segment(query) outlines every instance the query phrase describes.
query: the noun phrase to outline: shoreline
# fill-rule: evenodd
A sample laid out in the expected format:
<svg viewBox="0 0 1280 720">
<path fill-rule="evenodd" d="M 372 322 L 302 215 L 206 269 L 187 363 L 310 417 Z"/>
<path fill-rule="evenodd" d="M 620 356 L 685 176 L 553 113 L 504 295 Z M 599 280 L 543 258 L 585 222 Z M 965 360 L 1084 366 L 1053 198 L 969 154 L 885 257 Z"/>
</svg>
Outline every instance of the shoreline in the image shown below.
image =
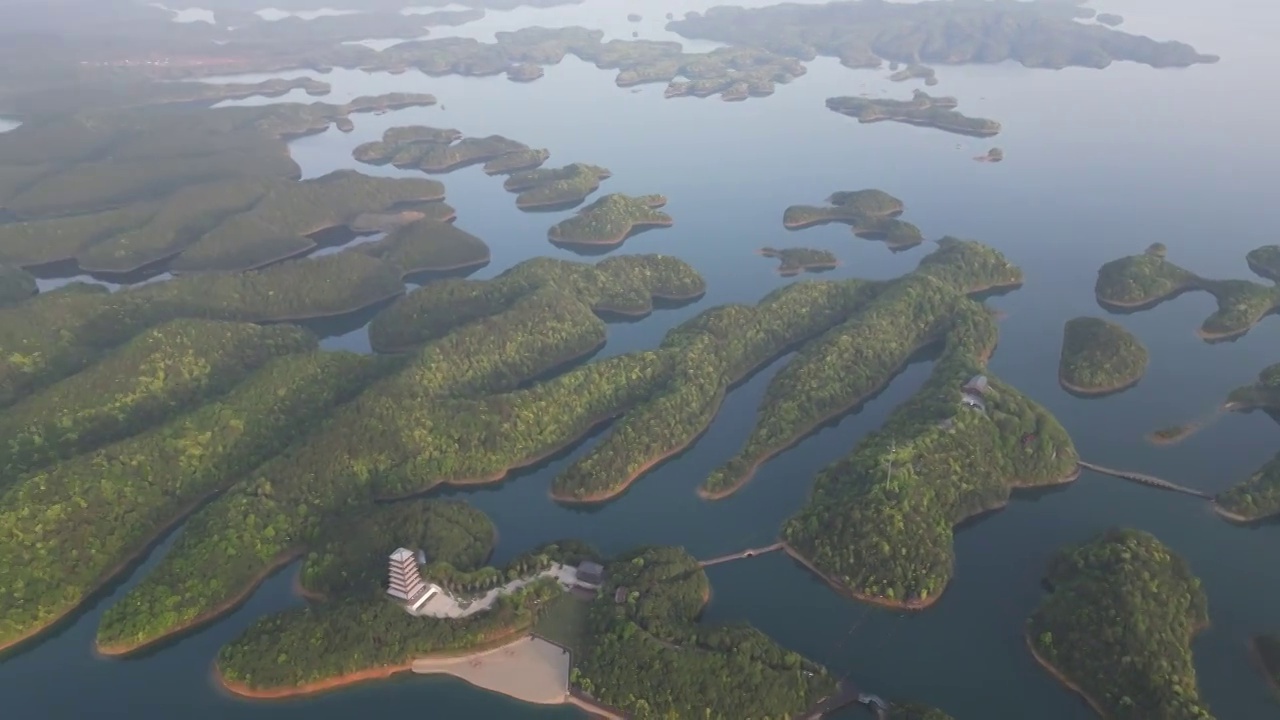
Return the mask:
<svg viewBox="0 0 1280 720">
<path fill-rule="evenodd" d="M 1058 375 L 1058 380 L 1061 387 L 1068 392 L 1075 395 L 1085 397 L 1098 397 L 1118 393 L 1136 386 L 1145 375 L 1145 371 L 1133 379 L 1118 384 L 1100 387 L 1086 387 L 1073 384 L 1066 380 L 1060 371 Z"/>
<path fill-rule="evenodd" d="M 1250 517 L 1228 510 L 1222 506 L 1215 500 L 1211 500 L 1210 503 L 1214 512 L 1221 517 L 1231 523 L 1243 526 L 1251 526 L 1260 524 L 1271 520 L 1280 517 L 1280 510 L 1268 514 L 1255 517 Z"/>
<path fill-rule="evenodd" d="M 465 650 L 424 653 L 398 664 L 384 665 L 351 672 L 300 685 L 262 689 L 252 688 L 243 683 L 227 679 L 215 662 L 212 672 L 214 681 L 223 689 L 235 696 L 256 700 L 276 700 L 313 695 L 373 680 L 386 679 L 398 674 L 412 672 L 413 661 L 421 659 L 458 659 L 484 655 L 519 641 L 530 635 L 526 627 L 504 633 L 495 638 Z"/>
<path fill-rule="evenodd" d="M 1036 651 L 1032 639 L 1025 628 L 1023 634 L 1026 646 L 1036 662 L 1054 678 L 1067 688 L 1082 698 L 1098 716 L 1104 718 L 1108 717 L 1099 704 L 1063 672 L 1053 665 Z"/>
<path fill-rule="evenodd" d="M 589 196 L 601 189 L 598 181 L 594 187 L 583 193 L 571 197 L 529 202 L 520 202 L 518 197 L 515 204 L 517 209 L 526 211 L 546 209 L 551 210 L 563 207 L 575 207 L 586 201 Z M 508 192 L 524 193 L 539 187 L 539 183 L 527 186 L 520 190 L 508 190 Z M 525 172 L 521 170 L 515 172 Z"/>
<path fill-rule="evenodd" d="M 83 594 L 81 598 L 48 622 L 43 623 L 13 640 L 0 642 L 0 656 L 12 649 L 16 648 L 46 632 L 79 610 L 97 594 L 151 551 L 168 534 L 177 528 L 204 504 L 212 500 L 225 491 L 224 487 L 203 495 L 182 508 L 171 520 L 167 521 L 145 539 L 136 550 L 129 552 L 125 558 L 100 575 Z"/>
<path fill-rule="evenodd" d="M 1263 677 L 1264 681 L 1270 689 L 1280 698 L 1280 680 L 1273 676 L 1262 656 L 1261 650 L 1258 645 L 1259 635 L 1253 635 L 1247 643 L 1251 658 L 1257 666 L 1259 671 Z"/>
<path fill-rule="evenodd" d="M 852 588 L 822 571 L 810 560 L 793 547 L 787 540 L 781 540 L 782 550 L 794 560 L 798 562 L 838 593 L 868 604 L 905 611 L 916 612 L 928 609 L 942 598 L 950 585 L 952 577 L 948 579 L 940 592 L 924 600 L 902 601 L 864 594 Z M 1013 492 L 1017 490 L 1055 487 L 1069 484 L 1075 481 L 1081 473 L 1077 464 L 1074 471 L 1065 476 L 1046 483 L 1030 484 L 1015 482 L 1009 484 L 1010 496 L 997 504 L 977 510 L 951 526 L 953 537 L 956 528 L 977 517 L 1006 508 L 1013 500 Z"/>
<path fill-rule="evenodd" d="M 569 239 L 553 235 L 549 231 L 548 238 L 555 244 L 567 246 L 590 247 L 594 248 L 607 247 L 617 247 L 634 235 L 647 230 L 667 228 L 674 226 L 674 219 L 663 221 L 654 221 L 634 222 L 622 233 L 605 238 L 587 240 L 579 239 Z"/>
<path fill-rule="evenodd" d="M 550 494 L 551 498 L 557 502 L 574 505 L 586 505 L 603 503 L 613 499 L 627 491 L 631 485 L 654 468 L 690 447 L 707 431 L 717 415 L 727 393 L 721 391 L 715 405 L 715 410 L 706 425 L 687 442 L 646 462 L 616 487 L 606 490 L 602 490 L 582 497 L 564 496 L 557 493 L 554 489 L 554 482 Z"/>
<path fill-rule="evenodd" d="M 106 658 L 122 658 L 138 653 L 210 623 L 244 604 L 268 577 L 302 556 L 305 552 L 305 547 L 286 549 L 280 553 L 261 571 L 253 577 L 239 593 L 209 610 L 162 633 L 139 643 L 102 645 L 95 636 L 94 645 L 94 654 Z"/>
<path fill-rule="evenodd" d="M 847 405 L 815 421 L 808 429 L 788 440 L 782 445 L 772 450 L 750 465 L 740 478 L 725 488 L 717 490 L 707 490 L 704 482 L 698 488 L 698 496 L 705 500 L 721 500 L 735 493 L 751 481 L 762 465 L 797 445 L 820 427 L 833 420 L 856 409 L 878 393 L 883 391 L 907 366 L 912 358 L 938 340 L 931 339 L 912 348 L 904 360 L 891 371 L 886 378 L 869 390 L 856 398 Z"/>
</svg>

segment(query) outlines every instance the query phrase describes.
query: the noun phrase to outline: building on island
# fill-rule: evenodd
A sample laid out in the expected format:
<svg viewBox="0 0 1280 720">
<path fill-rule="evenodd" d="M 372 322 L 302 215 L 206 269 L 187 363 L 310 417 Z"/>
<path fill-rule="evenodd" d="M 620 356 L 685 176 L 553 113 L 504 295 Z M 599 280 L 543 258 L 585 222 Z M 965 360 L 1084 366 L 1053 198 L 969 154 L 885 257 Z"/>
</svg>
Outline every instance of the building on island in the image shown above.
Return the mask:
<svg viewBox="0 0 1280 720">
<path fill-rule="evenodd" d="M 972 378 L 962 387 L 962 391 L 967 394 L 979 396 L 980 397 L 985 395 L 989 388 L 989 383 L 986 375 L 977 375 Z"/>
<path fill-rule="evenodd" d="M 414 552 L 405 548 L 399 548 L 390 555 L 389 570 L 388 594 L 402 601 L 408 610 L 415 611 L 441 590 L 437 585 L 428 585 L 422 580 L 418 566 L 417 557 Z"/>
<path fill-rule="evenodd" d="M 604 570 L 603 566 L 597 563 L 589 561 L 584 561 L 578 565 L 575 573 L 575 577 L 578 582 L 587 585 L 598 586 L 604 581 Z"/>
</svg>

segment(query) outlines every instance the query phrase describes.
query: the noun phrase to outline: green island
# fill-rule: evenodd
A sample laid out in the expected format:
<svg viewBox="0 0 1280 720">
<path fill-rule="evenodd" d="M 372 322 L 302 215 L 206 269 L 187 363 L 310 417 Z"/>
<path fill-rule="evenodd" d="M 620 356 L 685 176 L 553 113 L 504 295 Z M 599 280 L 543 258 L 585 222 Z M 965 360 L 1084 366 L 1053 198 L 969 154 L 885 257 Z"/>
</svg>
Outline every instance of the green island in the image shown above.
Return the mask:
<svg viewBox="0 0 1280 720">
<path fill-rule="evenodd" d="M 1157 429 L 1148 435 L 1148 441 L 1156 445 L 1171 445 L 1176 444 L 1195 433 L 1200 427 L 1199 423 L 1184 423 L 1182 424 L 1169 426 Z"/>
<path fill-rule="evenodd" d="M 110 292 L 100 285 L 76 284 L 41 294 L 18 306 L 0 307 L 0 346 L 7 350 L 0 358 L 0 408 L 83 368 L 107 351 L 149 328 L 174 319 L 197 318 L 251 322 L 285 322 L 343 316 L 402 295 L 406 270 L 366 254 L 348 252 L 286 262 L 262 270 L 239 274 L 202 273 Z"/>
<path fill-rule="evenodd" d="M 529 148 L 522 150 L 512 151 L 492 159 L 485 163 L 483 171 L 489 175 L 509 174 L 536 169 L 545 163 L 550 157 L 550 150 Z"/>
<path fill-rule="evenodd" d="M 1147 350 L 1138 339 L 1123 327 L 1115 323 L 1093 317 L 1078 317 L 1065 322 L 1058 377 L 1062 387 L 1072 393 L 1084 396 L 1094 396 L 1115 393 L 1135 385 L 1145 373 L 1149 358 Z"/>
<path fill-rule="evenodd" d="M 433 179 L 375 178 L 350 170 L 339 170 L 311 180 L 278 184 L 268 190 L 263 198 L 248 211 L 227 218 L 176 256 L 169 267 L 176 272 L 240 271 L 256 269 L 312 251 L 318 246 L 312 235 L 330 228 L 346 226 L 364 213 L 384 211 L 400 203 L 438 201 L 444 198 L 444 187 Z"/>
<path fill-rule="evenodd" d="M 401 270 L 404 277 L 425 273 L 440 273 L 476 268 L 486 265 L 490 259 L 490 249 L 484 241 L 450 223 L 424 217 L 401 226 L 390 233 L 384 239 L 356 246 L 351 251 L 376 258 Z"/>
<path fill-rule="evenodd" d="M 925 85 L 932 86 L 937 84 L 936 72 L 933 68 L 923 65 L 912 63 L 901 69 L 897 70 L 890 75 L 889 80 L 895 82 L 903 82 L 915 79 L 919 79 L 923 80 Z"/>
<path fill-rule="evenodd" d="M 1233 522 L 1249 524 L 1267 520 L 1280 514 L 1280 453 L 1246 479 L 1214 497 L 1214 506 L 1219 515 Z M 1234 389 L 1228 396 L 1224 410 L 1236 412 L 1251 412 L 1258 409 L 1271 414 L 1280 409 L 1280 362 L 1264 369 L 1253 384 Z"/>
<path fill-rule="evenodd" d="M 1098 303 L 1108 310 L 1132 312 L 1147 309 L 1190 291 L 1203 291 L 1213 295 L 1217 303 L 1217 310 L 1204 320 L 1197 332 L 1207 342 L 1231 340 L 1242 336 L 1265 317 L 1280 308 L 1280 284 L 1266 285 L 1246 280 L 1221 280 L 1202 278 L 1165 259 L 1165 247 L 1158 242 L 1141 254 L 1126 257 L 1106 263 L 1099 270 L 1095 291 Z M 1267 248 L 1260 248 L 1252 265 L 1260 275 L 1266 277 Z"/>
<path fill-rule="evenodd" d="M 783 276 L 794 276 L 804 272 L 819 272 L 832 269 L 838 266 L 838 260 L 833 252 L 810 248 L 788 248 L 778 249 L 770 247 L 765 247 L 758 252 L 766 257 L 779 259 L 778 273 Z"/>
<path fill-rule="evenodd" d="M 853 191 L 839 191 L 828 197 L 826 206 L 792 205 L 784 211 L 783 224 L 787 229 L 797 230 L 819 225 L 836 222 L 848 224 L 855 235 L 862 238 L 882 241 L 896 252 L 920 245 L 925 240 L 918 227 L 899 218 L 905 207 L 901 200 L 879 189 L 864 189 Z"/>
<path fill-rule="evenodd" d="M 37 294 L 38 288 L 35 278 L 20 268 L 0 264 L 0 307 L 14 304 L 24 301 Z"/>
<path fill-rule="evenodd" d="M 1273 690 L 1280 694 L 1280 635 L 1273 634 L 1256 635 L 1251 642 L 1251 649 L 1262 673 Z"/>
<path fill-rule="evenodd" d="M 696 621 L 710 595 L 710 583 L 695 559 L 679 548 L 645 547 L 605 559 L 580 542 L 563 540 L 538 547 L 498 567 L 484 565 L 497 533 L 485 515 L 462 502 L 416 500 L 358 510 L 309 551 L 298 582 L 312 604 L 259 619 L 217 654 L 217 679 L 235 694 L 258 698 L 296 696 L 406 672 L 459 674 L 470 658 L 494 658 L 494 648 L 518 648 L 527 643 L 546 645 L 550 656 L 504 661 L 546 680 L 541 702 L 569 703 L 637 717 L 796 717 L 835 689 L 835 682 L 822 667 L 782 648 L 750 625 L 712 626 Z M 463 617 L 438 616 L 431 600 L 414 616 L 385 593 L 387 554 L 398 546 L 420 550 L 428 561 L 420 568 L 425 580 L 440 587 L 441 607 L 456 602 L 467 608 Z M 572 567 L 584 561 L 600 561 L 604 582 L 582 585 Z M 491 679 L 481 687 L 520 696 L 514 682 Z"/>
<path fill-rule="evenodd" d="M 1216 56 L 1202 54 L 1183 42 L 1159 41 L 1106 28 L 1081 24 L 1077 20 L 1093 17 L 1095 10 L 1072 3 L 997 1 L 977 4 L 955 0 L 914 4 L 889 4 L 868 0 L 814 5 L 787 3 L 755 8 L 715 7 L 703 13 L 692 12 L 666 26 L 683 37 L 760 48 L 807 60 L 819 55 L 837 58 L 848 67 L 878 67 L 885 60 L 907 63 L 949 64 L 996 63 L 1011 60 L 1028 67 L 1060 69 L 1071 66 L 1102 68 L 1114 61 L 1127 60 L 1158 67 L 1177 67 L 1218 61 Z"/>
<path fill-rule="evenodd" d="M 273 360 L 224 395 L 152 429 L 22 477 L 0 493 L 0 562 L 17 574 L 0 591 L 0 648 L 8 648 L 42 632 L 86 602 L 96 590 L 127 569 L 135 558 L 207 500 L 243 479 L 244 474 L 318 427 L 327 414 L 388 368 L 383 361 L 348 353 L 311 352 L 290 354 Z"/>
<path fill-rule="evenodd" d="M 876 99 L 851 96 L 829 97 L 826 102 L 828 109 L 857 119 L 862 124 L 889 121 L 934 128 L 948 132 L 978 137 L 989 137 L 998 134 L 1001 129 L 1000 123 L 989 119 L 968 117 L 954 110 L 959 102 L 952 96 L 935 97 L 916 89 L 911 100 Z"/>
<path fill-rule="evenodd" d="M 1096 22 L 1109 27 L 1116 27 L 1120 25 L 1124 22 L 1123 16 L 1111 13 L 1098 13 L 1094 18 Z"/>
<path fill-rule="evenodd" d="M 421 220 L 428 220 L 445 223 L 453 222 L 456 218 L 456 210 L 445 201 L 431 201 L 419 203 L 410 203 L 396 206 L 404 208 L 396 211 L 381 213 L 374 212 L 358 214 L 347 226 L 350 231 L 358 235 L 391 232 L 407 224 Z"/>
<path fill-rule="evenodd" d="M 573 163 L 560 168 L 540 168 L 521 171 L 510 175 L 504 182 L 504 189 L 518 194 L 516 200 L 517 208 L 524 210 L 543 210 L 566 209 L 577 206 L 598 189 L 602 181 L 611 177 L 612 173 L 607 168 L 581 163 Z"/>
<path fill-rule="evenodd" d="M 386 129 L 381 140 L 365 143 L 356 147 L 353 151 L 353 158 L 362 163 L 376 165 L 394 164 L 398 167 L 411 167 L 416 160 L 411 160 L 417 152 L 425 152 L 427 147 L 435 145 L 449 145 L 463 138 L 461 131 L 450 128 L 437 128 L 426 126 L 398 126 Z"/>
<path fill-rule="evenodd" d="M 1115 528 L 1079 546 L 1063 550 L 1051 560 L 1044 579 L 1048 592 L 1026 626 L 1027 645 L 1038 661 L 1052 675 L 1085 698 L 1099 715 L 1105 718 L 1144 720 L 1152 718 L 1213 718 L 1200 698 L 1190 645 L 1194 635 L 1209 625 L 1208 604 L 1200 583 L 1183 560 L 1149 533 Z"/>
<path fill-rule="evenodd" d="M 582 208 L 574 215 L 549 228 L 548 236 L 552 243 L 563 246 L 616 247 L 635 234 L 649 229 L 670 227 L 674 220 L 667 214 L 658 210 L 666 205 L 667 199 L 661 195 L 630 196 L 618 193 L 603 196 Z"/>
<path fill-rule="evenodd" d="M 1254 273 L 1273 282 L 1280 282 L 1280 245 L 1268 245 L 1250 251 L 1246 256 L 1247 263 Z"/>
<path fill-rule="evenodd" d="M 0 431 L 7 440 L 0 448 L 0 486 L 44 465 L 82 453 L 163 422 L 226 391 L 276 356 L 315 350 L 316 338 L 306 331 L 291 325 L 263 326 L 202 320 L 176 320 L 153 328 L 133 338 L 90 367 L 6 409 L 0 416 Z"/>
<path fill-rule="evenodd" d="M 984 154 L 979 156 L 975 156 L 973 160 L 980 162 L 996 163 L 1004 161 L 1004 154 L 1002 149 L 997 147 L 992 147 Z"/>
<path fill-rule="evenodd" d="M 653 352 L 640 352 L 586 365 L 526 388 L 522 385 L 598 348 L 604 340 L 604 324 L 563 283 L 552 283 L 507 306 L 510 301 L 495 297 L 490 313 L 439 313 L 454 329 L 397 362 L 396 370 L 332 413 L 325 424 L 301 443 L 243 476 L 232 489 L 193 515 L 174 548 L 128 597 L 103 615 L 97 644 L 114 652 L 126 653 L 205 622 L 236 606 L 267 574 L 296 555 L 298 548 L 361 501 L 417 494 L 442 484 L 498 482 L 512 469 L 529 465 L 573 443 L 602 421 L 636 406 L 638 410 L 581 463 L 608 464 L 619 469 L 585 474 L 589 479 L 626 479 L 625 467 L 650 463 L 652 457 L 672 452 L 667 443 L 686 445 L 698 434 L 669 436 L 686 429 L 669 427 L 675 389 L 644 404 L 670 382 L 671 363 L 656 363 Z M 676 290 L 683 284 L 688 295 L 700 294 L 702 281 L 692 269 L 673 258 L 631 256 L 608 262 Z M 646 429 L 658 422 L 665 434 L 635 437 L 628 426 Z M 430 284 L 416 293 L 449 293 L 455 282 Z M 212 574 L 208 573 L 213 556 L 228 558 Z M 539 259 L 529 265 L 571 265 Z M 689 358 L 685 364 L 696 369 L 699 358 Z"/>
</svg>

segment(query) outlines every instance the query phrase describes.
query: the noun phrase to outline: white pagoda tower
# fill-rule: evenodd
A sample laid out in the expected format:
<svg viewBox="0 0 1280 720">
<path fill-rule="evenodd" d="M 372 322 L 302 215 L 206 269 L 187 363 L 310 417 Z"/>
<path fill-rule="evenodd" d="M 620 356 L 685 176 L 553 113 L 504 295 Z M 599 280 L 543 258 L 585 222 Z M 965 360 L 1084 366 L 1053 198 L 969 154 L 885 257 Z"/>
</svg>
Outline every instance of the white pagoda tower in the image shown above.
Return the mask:
<svg viewBox="0 0 1280 720">
<path fill-rule="evenodd" d="M 409 611 L 415 611 L 436 592 L 428 592 L 428 587 L 421 578 L 415 553 L 403 547 L 390 554 L 388 594 L 404 602 Z"/>
</svg>

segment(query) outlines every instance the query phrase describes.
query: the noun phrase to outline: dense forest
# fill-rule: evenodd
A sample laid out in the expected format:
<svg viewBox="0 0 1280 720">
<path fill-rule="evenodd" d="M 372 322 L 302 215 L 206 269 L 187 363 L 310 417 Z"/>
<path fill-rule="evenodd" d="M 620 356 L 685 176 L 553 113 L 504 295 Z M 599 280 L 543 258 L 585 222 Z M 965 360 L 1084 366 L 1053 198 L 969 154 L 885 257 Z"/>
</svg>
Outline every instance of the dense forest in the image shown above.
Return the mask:
<svg viewBox="0 0 1280 720">
<path fill-rule="evenodd" d="M 953 295 L 936 331 L 944 338 L 944 348 L 923 388 L 895 410 L 883 427 L 863 437 L 852 453 L 820 472 L 808 503 L 784 525 L 783 539 L 831 582 L 864 600 L 909 608 L 925 607 L 938 599 L 951 578 L 954 565 L 953 527 L 964 519 L 1007 504 L 1012 489 L 1060 483 L 1075 478 L 1077 456 L 1069 435 L 1049 412 L 1013 388 L 993 378 L 975 382 L 996 342 L 998 331 L 990 313 L 979 304 Z"/>
<path fill-rule="evenodd" d="M 424 217 L 397 228 L 384 239 L 359 245 L 353 251 L 377 258 L 397 268 L 406 276 L 427 272 L 440 272 L 483 266 L 490 261 L 490 249 L 484 241 L 450 223 Z"/>
<path fill-rule="evenodd" d="M 570 677 L 575 687 L 608 706 L 618 708 L 637 718 L 696 717 L 717 720 L 778 720 L 794 717 L 835 690 L 835 680 L 821 667 L 781 647 L 753 627 L 743 625 L 709 626 L 696 621 L 711 592 L 708 580 L 694 558 L 678 548 L 649 547 L 622 554 L 606 563 L 606 582 L 600 597 L 590 607 L 586 641 Z M 617 592 L 623 591 L 623 603 L 612 602 Z"/>
<path fill-rule="evenodd" d="M 266 327 L 250 324 L 195 320 L 180 320 L 160 325 L 134 338 L 92 366 L 11 407 L 0 415 L 0 436 L 6 439 L 0 447 L 0 488 L 12 479 L 55 461 L 81 453 L 144 430 L 224 392 L 277 356 L 316 349 L 316 337 L 304 330 L 287 324 Z"/>
<path fill-rule="evenodd" d="M 1050 591 L 1027 623 L 1027 642 L 1044 665 L 1077 688 L 1103 717 L 1139 720 L 1183 720 L 1213 717 L 1199 696 L 1191 649 L 1191 637 L 1209 623 L 1207 601 L 1199 583 L 1184 561 L 1153 536 L 1136 530 L 1113 529 L 1082 545 L 1062 551 L 1051 561 L 1044 580 Z"/>
<path fill-rule="evenodd" d="M 1213 295 L 1218 307 L 1201 325 L 1198 332 L 1205 341 L 1229 340 L 1245 334 L 1260 320 L 1280 307 L 1280 285 L 1266 285 L 1246 280 L 1217 280 L 1200 277 L 1166 260 L 1163 246 L 1155 244 L 1142 254 L 1127 257 L 1104 264 L 1099 272 L 1095 290 L 1099 303 L 1109 309 L 1146 309 L 1187 291 L 1200 290 Z M 1256 256 L 1251 265 L 1261 276 L 1268 277 L 1265 263 Z"/>
<path fill-rule="evenodd" d="M 1097 318 L 1081 317 L 1066 321 L 1059 365 L 1059 382 L 1070 391 L 1082 394 L 1103 394 L 1119 390 L 1137 383 L 1145 372 L 1148 361 L 1148 352 L 1138 339 L 1120 325 Z"/>
<path fill-rule="evenodd" d="M 516 203 L 519 208 L 527 210 L 565 208 L 578 205 L 599 188 L 602 181 L 611 177 L 612 173 L 607 168 L 581 163 L 574 163 L 558 168 L 542 168 L 526 170 L 512 174 L 504 182 L 504 189 L 517 194 Z"/>
<path fill-rule="evenodd" d="M 1270 245 L 1257 248 L 1247 253 L 1246 260 L 1251 270 L 1258 275 L 1274 282 L 1280 282 L 1280 245 Z"/>
<path fill-rule="evenodd" d="M 38 630 L 72 610 L 160 533 L 192 511 L 203 500 L 240 481 L 256 467 L 313 430 L 336 406 L 352 397 L 387 367 L 383 361 L 347 353 L 316 352 L 290 355 L 273 360 L 222 397 L 145 432 L 25 476 L 0 493 L 0 564 L 10 570 L 9 582 L 0 587 L 0 646 Z M 141 621 L 132 610 L 120 610 L 111 624 L 130 624 Z M 156 608 L 162 619 L 172 609 Z"/>
<path fill-rule="evenodd" d="M 839 191 L 828 197 L 826 206 L 791 205 L 784 211 L 783 224 L 787 229 L 799 229 L 831 222 L 842 222 L 857 226 L 872 224 L 876 221 L 900 215 L 905 207 L 901 200 L 879 189 L 865 189 L 854 191 Z"/>
<path fill-rule="evenodd" d="M 1214 499 L 1217 507 L 1226 513 L 1229 518 L 1250 522 L 1266 519 L 1280 514 L 1280 453 L 1243 481 L 1218 494 Z"/>
<path fill-rule="evenodd" d="M 616 193 L 603 196 L 582 209 L 576 214 L 551 227 L 548 234 L 552 242 L 560 245 L 613 246 L 619 245 L 632 235 L 647 229 L 672 226 L 673 220 L 669 215 L 658 210 L 668 202 L 664 196 L 655 194 L 634 197 Z"/>
<path fill-rule="evenodd" d="M 759 251 L 762 256 L 779 259 L 778 273 L 785 277 L 797 275 L 803 272 L 820 272 L 835 268 L 838 264 L 838 259 L 832 251 L 810 248 L 785 248 L 779 249 L 766 246 Z"/>
<path fill-rule="evenodd" d="M 964 294 L 1021 283 L 1021 271 L 993 249 L 974 242 L 943 239 L 938 250 L 923 258 L 915 271 L 886 285 L 863 305 L 853 307 L 818 339 L 805 345 L 791 362 L 774 376 L 767 389 L 754 428 L 740 452 L 711 474 L 703 486 L 707 493 L 718 496 L 748 480 L 760 464 L 790 446 L 823 423 L 854 408 L 885 385 L 918 351 L 937 342 L 952 315 L 968 306 L 962 302 Z"/>
<path fill-rule="evenodd" d="M 1276 363 L 1261 371 L 1256 382 L 1250 385 L 1237 388 L 1230 393 L 1227 399 L 1228 407 L 1233 410 L 1250 410 L 1254 409 L 1273 410 L 1280 410 L 1280 363 Z"/>
</svg>

